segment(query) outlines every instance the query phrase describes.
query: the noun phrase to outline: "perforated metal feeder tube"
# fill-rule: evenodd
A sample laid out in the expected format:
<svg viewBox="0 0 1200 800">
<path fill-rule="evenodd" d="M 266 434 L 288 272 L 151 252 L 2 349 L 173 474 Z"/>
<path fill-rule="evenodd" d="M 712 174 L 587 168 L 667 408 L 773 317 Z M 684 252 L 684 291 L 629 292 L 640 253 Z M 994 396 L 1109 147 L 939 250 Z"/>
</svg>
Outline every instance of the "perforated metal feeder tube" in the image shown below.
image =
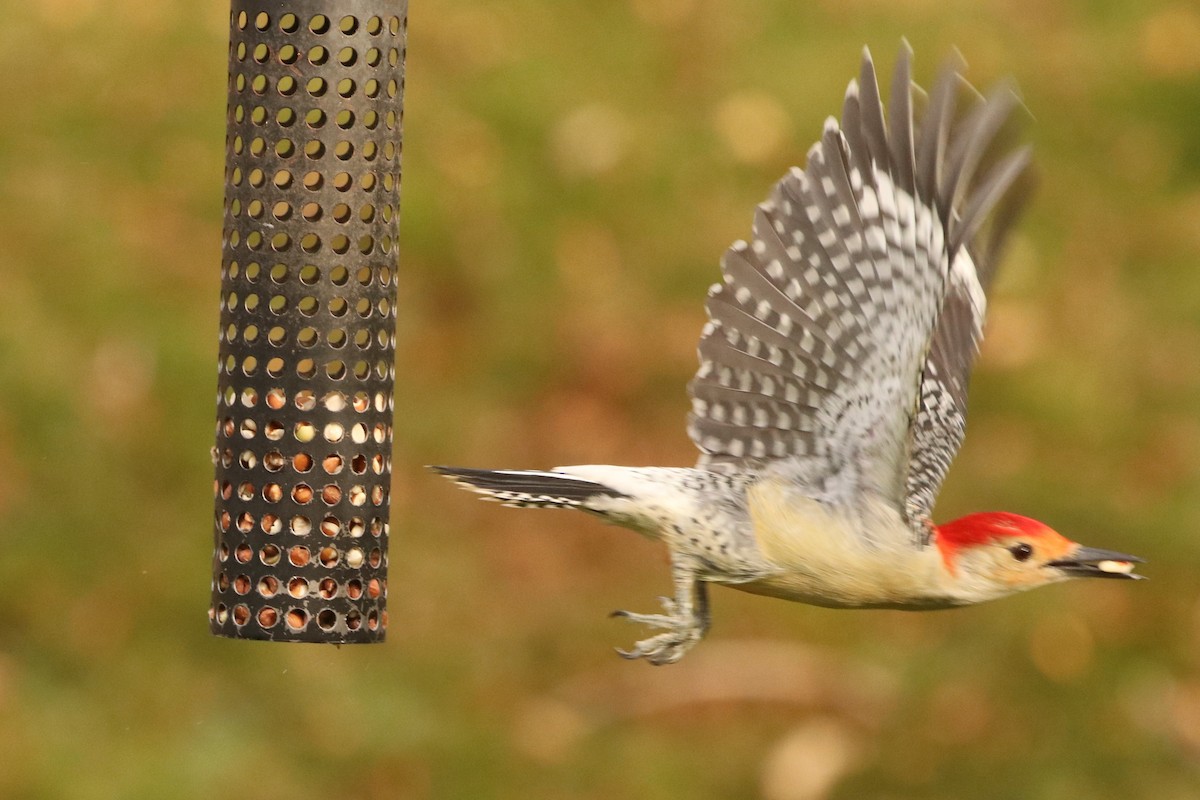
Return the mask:
<svg viewBox="0 0 1200 800">
<path fill-rule="evenodd" d="M 343 643 L 381 641 L 387 626 L 386 614 L 402 111 L 407 2 L 354 0 L 290 1 L 233 0 L 231 16 L 215 469 L 215 544 L 210 625 L 215 635 L 247 639 Z"/>
</svg>

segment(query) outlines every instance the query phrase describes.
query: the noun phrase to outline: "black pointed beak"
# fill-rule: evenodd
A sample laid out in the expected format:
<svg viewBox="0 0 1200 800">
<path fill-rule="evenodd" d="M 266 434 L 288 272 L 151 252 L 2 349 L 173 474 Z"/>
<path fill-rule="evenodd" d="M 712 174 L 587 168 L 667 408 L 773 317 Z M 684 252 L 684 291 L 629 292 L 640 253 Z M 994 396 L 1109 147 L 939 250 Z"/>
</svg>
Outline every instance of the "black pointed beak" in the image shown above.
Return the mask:
<svg viewBox="0 0 1200 800">
<path fill-rule="evenodd" d="M 1079 546 L 1068 557 L 1049 562 L 1046 566 L 1055 567 L 1073 577 L 1087 577 L 1129 579 L 1144 579 L 1144 575 L 1133 574 L 1134 564 L 1144 562 L 1142 558 L 1113 551 Z"/>
</svg>

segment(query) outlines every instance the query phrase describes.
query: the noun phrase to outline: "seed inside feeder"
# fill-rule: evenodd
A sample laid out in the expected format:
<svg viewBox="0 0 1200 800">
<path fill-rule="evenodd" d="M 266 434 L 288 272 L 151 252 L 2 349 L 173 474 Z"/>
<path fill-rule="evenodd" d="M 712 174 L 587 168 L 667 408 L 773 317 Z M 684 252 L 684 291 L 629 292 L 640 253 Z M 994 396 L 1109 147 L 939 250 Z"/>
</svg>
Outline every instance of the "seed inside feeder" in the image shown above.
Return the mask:
<svg viewBox="0 0 1200 800">
<path fill-rule="evenodd" d="M 316 432 L 315 426 L 309 422 L 298 422 L 295 427 L 295 438 L 302 443 L 306 443 L 310 442 L 315 438 Z"/>
</svg>

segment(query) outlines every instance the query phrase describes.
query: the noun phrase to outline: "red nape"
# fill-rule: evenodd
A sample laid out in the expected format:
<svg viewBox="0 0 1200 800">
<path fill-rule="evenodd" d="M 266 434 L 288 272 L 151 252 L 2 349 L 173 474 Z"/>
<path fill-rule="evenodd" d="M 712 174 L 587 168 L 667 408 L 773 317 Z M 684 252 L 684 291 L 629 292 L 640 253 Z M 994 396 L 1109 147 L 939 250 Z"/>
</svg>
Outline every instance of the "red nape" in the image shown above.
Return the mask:
<svg viewBox="0 0 1200 800">
<path fill-rule="evenodd" d="M 941 553 L 947 568 L 953 571 L 954 554 L 964 548 L 987 544 L 998 540 L 1024 536 L 1036 540 L 1057 535 L 1051 528 L 1034 519 L 1006 512 L 982 512 L 968 515 L 939 526 L 935 526 L 935 541 Z"/>
</svg>

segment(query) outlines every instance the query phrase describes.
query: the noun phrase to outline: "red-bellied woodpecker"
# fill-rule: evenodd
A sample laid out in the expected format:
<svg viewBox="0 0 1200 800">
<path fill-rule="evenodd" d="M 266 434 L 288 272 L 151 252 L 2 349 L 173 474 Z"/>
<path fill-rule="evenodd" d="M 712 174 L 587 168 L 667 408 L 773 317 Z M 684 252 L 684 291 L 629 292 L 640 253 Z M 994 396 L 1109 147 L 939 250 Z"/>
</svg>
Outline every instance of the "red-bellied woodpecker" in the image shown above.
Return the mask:
<svg viewBox="0 0 1200 800">
<path fill-rule="evenodd" d="M 659 664 L 676 662 L 710 627 L 707 583 L 826 607 L 932 609 L 976 603 L 1072 577 L 1131 577 L 1137 557 L 1080 546 L 1033 519 L 1006 513 L 977 513 L 937 527 L 929 516 L 943 478 L 964 437 L 967 383 L 982 333 L 986 296 L 999 248 L 1015 216 L 1031 150 L 1003 148 L 998 135 L 1018 100 L 1007 87 L 981 98 L 961 77 L 957 62 L 944 67 L 927 99 L 910 80 L 911 51 L 902 48 L 885 117 L 871 55 L 865 50 L 860 79 L 846 91 L 841 123 L 830 117 L 803 170 L 793 167 L 756 211 L 751 240 L 735 242 L 722 261 L 723 280 L 708 293 L 708 318 L 699 343 L 700 367 L 691 383 L 690 435 L 702 454 L 695 468 L 635 468 L 601 465 L 571 466 L 546 471 L 434 469 L 507 506 L 577 508 L 664 542 L 670 552 L 675 591 L 661 614 L 614 613 L 661 631 L 621 654 Z"/>
</svg>

